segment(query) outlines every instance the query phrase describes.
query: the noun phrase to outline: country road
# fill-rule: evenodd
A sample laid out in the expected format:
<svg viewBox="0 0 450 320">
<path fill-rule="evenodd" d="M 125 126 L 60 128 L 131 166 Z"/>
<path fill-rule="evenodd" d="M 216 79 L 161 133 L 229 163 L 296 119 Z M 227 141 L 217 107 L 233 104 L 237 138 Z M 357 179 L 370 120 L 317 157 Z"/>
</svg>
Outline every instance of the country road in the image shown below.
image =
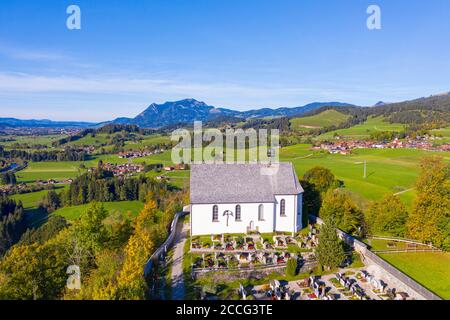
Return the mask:
<svg viewBox="0 0 450 320">
<path fill-rule="evenodd" d="M 172 297 L 173 300 L 180 300 L 184 299 L 185 295 L 184 279 L 183 268 L 183 262 L 184 248 L 188 234 L 189 226 L 181 220 L 177 226 L 177 232 L 175 240 L 174 247 L 172 271 L 171 279 Z"/>
</svg>

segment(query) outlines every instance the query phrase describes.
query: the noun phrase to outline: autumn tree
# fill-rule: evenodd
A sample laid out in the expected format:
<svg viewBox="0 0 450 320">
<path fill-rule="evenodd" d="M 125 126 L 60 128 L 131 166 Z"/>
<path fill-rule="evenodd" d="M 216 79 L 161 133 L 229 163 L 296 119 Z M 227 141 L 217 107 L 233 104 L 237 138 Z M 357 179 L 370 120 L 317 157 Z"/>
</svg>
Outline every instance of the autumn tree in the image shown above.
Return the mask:
<svg viewBox="0 0 450 320">
<path fill-rule="evenodd" d="M 144 268 L 146 263 L 156 248 L 157 243 L 161 236 L 157 226 L 158 209 L 155 201 L 151 200 L 146 203 L 145 207 L 136 218 L 135 222 L 134 233 L 129 239 L 124 251 L 125 255 L 124 263 L 117 279 L 118 290 L 117 297 L 120 299 L 133 300 L 144 299 L 146 293 L 147 285 L 144 278 Z"/>
<path fill-rule="evenodd" d="M 66 279 L 67 257 L 64 249 L 58 241 L 52 240 L 42 245 L 37 243 L 29 245 L 17 245 L 11 248 L 0 263 L 0 279 L 3 279 L 0 285 L 0 296 L 6 299 L 19 300 L 39 300 L 43 299 L 48 300 L 58 299 L 66 283 Z"/>
<path fill-rule="evenodd" d="M 405 226 L 408 215 L 407 209 L 401 201 L 399 197 L 392 195 L 388 195 L 379 201 L 375 201 L 369 208 L 366 215 L 366 219 L 369 229 L 372 234 L 396 236 L 403 237 L 405 233 Z"/>
<path fill-rule="evenodd" d="M 412 238 L 425 242 L 430 242 L 437 246 L 443 248 L 450 251 L 450 166 L 440 157 L 432 156 L 423 159 L 420 164 L 421 172 L 415 184 L 417 192 L 417 196 L 414 203 L 413 209 L 407 221 L 407 235 Z"/>
<path fill-rule="evenodd" d="M 342 190 L 330 190 L 325 194 L 319 216 L 324 220 L 330 217 L 332 217 L 337 226 L 344 231 L 350 234 L 360 235 L 364 235 L 365 224 L 363 212 L 354 204 L 348 193 Z"/>
<path fill-rule="evenodd" d="M 336 231 L 336 225 L 333 216 L 328 216 L 324 219 L 324 223 L 321 228 L 319 242 L 316 251 L 317 258 L 321 266 L 322 266 L 328 269 L 332 269 L 337 267 L 343 262 L 345 258 L 345 254 L 342 241 L 338 237 Z"/>
</svg>

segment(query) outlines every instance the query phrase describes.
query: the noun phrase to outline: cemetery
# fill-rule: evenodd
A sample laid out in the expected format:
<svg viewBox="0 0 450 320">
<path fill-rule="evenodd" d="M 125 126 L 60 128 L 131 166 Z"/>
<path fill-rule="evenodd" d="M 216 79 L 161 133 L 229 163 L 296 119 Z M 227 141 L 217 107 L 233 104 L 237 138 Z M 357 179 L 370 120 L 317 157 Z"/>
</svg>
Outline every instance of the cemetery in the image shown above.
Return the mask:
<svg viewBox="0 0 450 320">
<path fill-rule="evenodd" d="M 240 284 L 238 291 L 240 299 L 245 300 L 249 299 L 254 300 L 407 300 L 411 297 L 405 292 L 398 292 L 395 288 L 391 287 L 381 279 L 376 278 L 363 269 L 357 269 L 353 270 L 348 270 L 323 276 L 311 276 L 299 281 L 286 282 L 286 281 L 271 280 L 266 284 L 245 288 Z"/>
<path fill-rule="evenodd" d="M 346 245 L 346 258 L 338 268 L 325 270 L 319 266 L 316 251 L 320 236 L 320 223 L 311 223 L 308 227 L 295 234 L 277 232 L 271 233 L 228 234 L 193 236 L 188 247 L 190 260 L 190 275 L 193 280 L 199 280 L 202 288 L 209 285 L 212 289 L 202 294 L 202 299 L 280 300 L 412 300 L 421 298 L 413 289 L 395 279 L 379 267 L 375 268 L 372 260 L 366 260 L 368 252 L 361 254 L 359 242 L 354 246 Z M 292 261 L 296 266 L 294 275 L 288 271 Z M 218 283 L 225 284 L 226 290 L 219 290 Z M 245 282 L 241 279 L 252 279 Z"/>
<path fill-rule="evenodd" d="M 318 243 L 318 236 L 320 232 L 316 226 L 310 225 L 306 231 L 300 232 L 294 235 L 290 234 L 277 233 L 265 234 L 228 234 L 205 236 L 196 236 L 192 237 L 190 248 L 190 252 L 192 257 L 192 266 L 193 270 L 214 270 L 237 269 L 276 266 L 281 266 L 286 264 L 287 260 L 293 258 L 300 262 L 302 262 L 314 260 L 314 249 Z"/>
</svg>

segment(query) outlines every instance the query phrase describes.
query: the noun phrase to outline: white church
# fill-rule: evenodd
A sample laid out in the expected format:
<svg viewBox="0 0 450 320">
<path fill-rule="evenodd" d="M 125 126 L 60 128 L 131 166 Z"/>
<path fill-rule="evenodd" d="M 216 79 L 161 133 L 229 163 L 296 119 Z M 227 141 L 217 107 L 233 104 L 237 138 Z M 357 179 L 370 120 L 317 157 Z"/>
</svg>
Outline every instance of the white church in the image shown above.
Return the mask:
<svg viewBox="0 0 450 320">
<path fill-rule="evenodd" d="M 191 236 L 218 234 L 229 234 L 257 232 L 261 233 L 284 232 L 294 233 L 302 228 L 302 199 L 303 189 L 300 184 L 292 164 L 283 162 L 274 164 L 193 164 L 191 168 L 190 189 Z"/>
</svg>

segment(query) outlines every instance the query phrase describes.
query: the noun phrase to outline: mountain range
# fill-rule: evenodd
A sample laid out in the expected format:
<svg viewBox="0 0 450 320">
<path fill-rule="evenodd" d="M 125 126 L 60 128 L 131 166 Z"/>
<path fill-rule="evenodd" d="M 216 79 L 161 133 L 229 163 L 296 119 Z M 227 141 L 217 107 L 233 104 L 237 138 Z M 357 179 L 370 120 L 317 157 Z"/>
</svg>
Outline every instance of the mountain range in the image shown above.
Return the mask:
<svg viewBox="0 0 450 320">
<path fill-rule="evenodd" d="M 7 127 L 11 128 L 20 127 L 36 127 L 53 128 L 76 127 L 87 127 L 96 125 L 94 123 L 89 122 L 73 121 L 54 121 L 46 119 L 38 120 L 34 119 L 28 120 L 24 120 L 13 118 L 0 118 L 0 128 L 4 128 Z"/>
<path fill-rule="evenodd" d="M 224 119 L 228 118 L 240 121 L 239 119 L 255 119 L 283 117 L 292 117 L 301 116 L 315 111 L 325 107 L 332 107 L 336 108 L 345 107 L 358 107 L 349 103 L 335 102 L 315 102 L 302 106 L 290 108 L 279 108 L 275 109 L 267 108 L 263 108 L 246 111 L 240 111 L 224 108 L 218 108 L 192 98 L 159 104 L 153 103 L 142 112 L 133 118 L 128 118 L 124 117 L 105 122 L 98 123 L 70 121 L 30 120 L 23 120 L 12 118 L 0 118 L 0 128 L 11 127 L 97 127 L 109 124 L 133 124 L 143 128 L 151 128 L 153 129 L 181 124 L 190 123 L 194 121 L 212 121 L 216 119 Z M 402 109 L 405 113 L 412 109 L 428 107 L 435 108 L 448 112 L 450 105 L 450 92 L 408 101 L 393 103 L 378 102 L 371 108 L 382 108 L 388 112 Z"/>
<path fill-rule="evenodd" d="M 335 107 L 352 106 L 351 104 L 338 102 L 316 102 L 308 104 L 304 106 L 291 108 L 281 108 L 275 109 L 265 108 L 246 111 L 239 111 L 223 108 L 217 108 L 200 101 L 193 99 L 185 99 L 180 101 L 166 102 L 162 104 L 152 104 L 145 110 L 134 118 L 118 118 L 113 121 L 102 124 L 116 123 L 117 124 L 134 124 L 144 128 L 157 128 L 180 123 L 190 123 L 194 121 L 209 121 L 221 117 L 230 117 L 246 119 L 255 118 L 278 117 L 283 117 L 298 116 L 320 108 L 326 106 Z"/>
</svg>

